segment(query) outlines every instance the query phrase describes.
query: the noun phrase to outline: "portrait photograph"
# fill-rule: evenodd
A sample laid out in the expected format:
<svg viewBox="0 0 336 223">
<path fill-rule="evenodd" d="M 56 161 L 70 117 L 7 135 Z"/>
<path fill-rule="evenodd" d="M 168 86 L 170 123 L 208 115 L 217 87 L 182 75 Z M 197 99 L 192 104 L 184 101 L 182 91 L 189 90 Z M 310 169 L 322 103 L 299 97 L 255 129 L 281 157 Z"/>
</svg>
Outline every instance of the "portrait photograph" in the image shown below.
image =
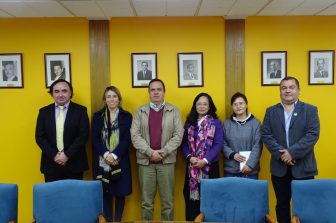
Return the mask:
<svg viewBox="0 0 336 223">
<path fill-rule="evenodd" d="M 203 86 L 203 53 L 201 52 L 196 52 L 192 53 L 178 53 L 178 86 L 181 87 L 199 87 Z"/>
<path fill-rule="evenodd" d="M 310 85 L 333 85 L 334 83 L 334 50 L 325 50 L 317 51 L 313 50 L 315 51 L 309 51 L 309 75 L 308 79 Z"/>
<path fill-rule="evenodd" d="M 275 86 L 279 85 L 281 80 L 285 77 L 287 76 L 287 52 L 285 51 L 262 51 L 261 54 L 261 68 L 262 72 L 261 77 L 261 82 L 262 86 Z"/>
<path fill-rule="evenodd" d="M 153 79 L 157 78 L 157 53 L 132 53 L 131 55 L 132 67 L 132 86 L 133 88 L 140 87 L 148 87 L 148 83 Z"/>
<path fill-rule="evenodd" d="M 23 76 L 22 59 L 22 55 L 23 54 L 20 53 L 16 54 L 0 54 L 0 61 L 1 71 L 2 73 L 0 79 L 0 88 L 23 88 Z"/>
<path fill-rule="evenodd" d="M 48 88 L 55 81 L 59 79 L 63 79 L 71 83 L 71 66 L 70 53 L 46 53 L 44 54 L 45 64 L 45 73 L 46 87 Z"/>
</svg>

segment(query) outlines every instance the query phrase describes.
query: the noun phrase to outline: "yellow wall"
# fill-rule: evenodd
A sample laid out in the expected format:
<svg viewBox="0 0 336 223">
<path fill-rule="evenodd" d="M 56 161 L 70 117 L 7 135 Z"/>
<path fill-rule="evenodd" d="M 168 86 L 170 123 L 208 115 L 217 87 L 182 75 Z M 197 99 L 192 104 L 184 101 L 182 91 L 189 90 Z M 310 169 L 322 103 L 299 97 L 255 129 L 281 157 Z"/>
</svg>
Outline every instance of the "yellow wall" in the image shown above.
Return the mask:
<svg viewBox="0 0 336 223">
<path fill-rule="evenodd" d="M 318 86 L 308 85 L 308 50 L 336 50 L 336 31 L 332 28 L 336 23 L 336 16 L 315 16 L 313 17 L 249 17 L 246 21 L 246 91 L 249 101 L 249 110 L 255 114 L 261 121 L 264 117 L 265 109 L 269 106 L 279 102 L 279 87 L 275 86 L 261 87 L 261 51 L 287 51 L 287 71 L 288 75 L 297 77 L 300 82 L 301 88 L 300 100 L 316 105 L 318 107 L 321 126 L 321 131 L 320 138 L 315 148 L 319 172 L 318 178 L 335 178 L 336 174 L 334 170 L 334 166 L 333 159 L 336 155 L 332 140 L 336 138 L 335 123 L 332 116 L 336 113 L 336 104 L 334 103 L 335 93 L 335 85 L 330 85 Z M 261 161 L 261 178 L 270 180 L 269 167 L 269 162 L 270 156 L 268 151 L 264 148 Z M 274 216 L 274 211 L 275 201 L 271 181 L 269 181 L 271 195 L 271 200 L 270 207 Z"/>
<path fill-rule="evenodd" d="M 71 65 L 72 81 L 74 88 L 74 96 L 73 100 L 82 104 L 88 107 L 90 113 L 90 91 L 88 21 L 85 19 L 1 19 L 0 22 L 0 53 L 23 53 L 23 65 L 24 89 L 0 89 L 1 110 L 0 117 L 1 128 L 0 133 L 1 137 L 0 144 L 0 182 L 15 183 L 19 183 L 19 222 L 29 222 L 33 219 L 32 214 L 32 188 L 34 183 L 44 182 L 44 179 L 39 170 L 40 162 L 40 150 L 36 144 L 34 137 L 36 120 L 39 108 L 52 102 L 52 98 L 47 94 L 47 90 L 45 86 L 44 57 L 44 53 L 59 53 L 66 52 L 71 54 Z"/>
<path fill-rule="evenodd" d="M 112 84 L 118 86 L 124 98 L 124 107 L 133 114 L 138 106 L 148 102 L 148 94 L 146 88 L 132 88 L 131 69 L 131 53 L 152 52 L 157 52 L 157 58 L 158 78 L 162 79 L 166 85 L 166 100 L 174 104 L 180 108 L 184 121 L 186 115 L 189 111 L 193 100 L 196 95 L 201 92 L 208 92 L 212 97 L 218 109 L 218 114 L 222 120 L 224 116 L 224 46 L 224 19 L 220 17 L 199 17 L 195 18 L 120 18 L 112 19 L 110 29 L 111 47 L 111 80 Z M 203 52 L 204 68 L 204 88 L 178 88 L 178 74 L 177 52 Z M 141 205 L 141 199 L 139 189 L 137 166 L 134 151 L 132 151 L 133 187 L 133 194 L 127 198 L 125 211 L 123 220 L 128 220 L 141 219 L 140 209 Z M 185 163 L 179 152 L 176 170 L 175 199 L 175 220 L 185 220 L 183 193 L 182 193 L 185 170 Z M 160 206 L 156 205 L 155 209 L 155 220 L 160 220 Z M 156 204 L 160 203 L 157 195 Z"/>
<path fill-rule="evenodd" d="M 34 183 L 43 182 L 43 177 L 39 171 L 40 151 L 35 143 L 34 137 L 35 125 L 38 109 L 52 101 L 45 87 L 44 64 L 44 53 L 71 52 L 72 82 L 74 86 L 75 95 L 73 100 L 87 106 L 90 115 L 90 94 L 88 21 L 84 19 L 0 19 L 0 53 L 23 53 L 24 89 L 0 89 L 0 97 L 3 109 L 0 114 L 1 129 L 0 152 L 0 182 L 19 183 L 19 222 L 29 222 L 32 218 L 32 187 Z M 164 80 L 167 86 L 166 100 L 180 107 L 184 121 L 196 93 L 204 91 L 211 94 L 217 106 L 220 118 L 224 119 L 224 65 L 225 58 L 224 19 L 219 17 L 206 17 L 184 18 L 117 18 L 111 20 L 111 84 L 118 86 L 124 98 L 124 107 L 133 113 L 138 106 L 148 101 L 147 89 L 143 88 L 131 88 L 131 53 L 157 52 L 158 77 Z M 331 157 L 335 157 L 336 151 L 327 140 L 336 138 L 332 115 L 335 114 L 336 106 L 333 102 L 335 95 L 335 86 L 308 86 L 308 50 L 336 49 L 336 32 L 332 28 L 336 21 L 336 17 L 248 17 L 246 23 L 246 91 L 249 101 L 249 109 L 262 121 L 266 107 L 280 101 L 278 87 L 261 87 L 261 51 L 272 50 L 286 50 L 288 54 L 288 73 L 297 77 L 301 83 L 301 99 L 318 106 L 321 124 L 321 134 L 316 150 L 320 178 L 335 178 Z M 177 52 L 204 52 L 204 88 L 178 88 L 177 65 Z M 140 207 L 141 203 L 134 149 L 131 154 L 133 173 L 133 194 L 127 197 L 124 220 L 140 219 Z M 185 167 L 184 161 L 179 153 L 177 164 L 175 195 L 175 220 L 184 220 L 184 205 L 182 191 Z M 261 178 L 270 180 L 268 151 L 264 150 L 261 162 Z M 274 196 L 272 187 L 269 182 L 271 197 L 270 207 L 274 216 Z M 155 220 L 160 219 L 159 209 L 156 205 Z M 90 173 L 87 172 L 85 178 L 90 179 Z"/>
</svg>

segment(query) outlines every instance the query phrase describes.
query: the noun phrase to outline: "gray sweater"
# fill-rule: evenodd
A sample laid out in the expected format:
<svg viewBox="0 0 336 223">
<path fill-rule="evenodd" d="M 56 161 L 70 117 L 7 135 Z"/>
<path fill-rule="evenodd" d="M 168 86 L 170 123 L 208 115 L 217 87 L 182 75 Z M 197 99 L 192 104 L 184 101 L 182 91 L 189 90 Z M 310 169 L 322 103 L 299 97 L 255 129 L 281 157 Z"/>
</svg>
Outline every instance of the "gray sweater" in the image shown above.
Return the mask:
<svg viewBox="0 0 336 223">
<path fill-rule="evenodd" d="M 241 123 L 236 122 L 232 117 L 224 122 L 223 129 L 224 127 L 224 146 L 223 150 L 225 159 L 224 162 L 224 171 L 228 173 L 240 173 L 240 166 L 239 162 L 235 161 L 233 157 L 235 153 L 239 153 L 239 151 L 251 151 L 250 157 L 245 164 L 254 170 L 249 174 L 257 174 L 260 168 L 259 165 L 259 160 L 261 155 L 262 147 L 260 128 L 260 121 L 255 118 L 252 114 L 245 122 Z"/>
</svg>

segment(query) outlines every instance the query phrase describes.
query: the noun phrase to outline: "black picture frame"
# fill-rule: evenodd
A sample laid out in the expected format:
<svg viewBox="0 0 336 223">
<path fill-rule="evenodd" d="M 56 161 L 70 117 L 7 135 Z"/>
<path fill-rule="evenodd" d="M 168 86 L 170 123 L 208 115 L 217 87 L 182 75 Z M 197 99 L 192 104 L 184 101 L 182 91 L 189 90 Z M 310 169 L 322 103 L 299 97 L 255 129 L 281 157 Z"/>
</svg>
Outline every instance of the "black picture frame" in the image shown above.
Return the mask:
<svg viewBox="0 0 336 223">
<path fill-rule="evenodd" d="M 148 83 L 153 79 L 157 78 L 157 53 L 153 52 L 150 52 L 146 53 L 131 53 L 132 76 L 132 87 L 135 88 L 141 88 L 148 87 Z"/>
<path fill-rule="evenodd" d="M 70 53 L 46 53 L 44 54 L 45 66 L 45 84 L 47 88 L 50 87 L 51 84 L 58 79 L 64 79 L 70 83 L 71 83 L 71 58 Z"/>
<path fill-rule="evenodd" d="M 280 81 L 287 76 L 287 51 L 262 51 L 261 54 L 261 85 L 264 86 L 278 86 L 280 85 Z"/>
<path fill-rule="evenodd" d="M 312 50 L 310 51 L 309 52 L 309 69 L 308 84 L 311 85 L 334 85 L 334 50 Z"/>
<path fill-rule="evenodd" d="M 204 85 L 203 59 L 203 52 L 182 52 L 184 53 L 179 53 L 177 54 L 178 62 L 178 86 L 179 88 L 188 87 L 203 87 Z"/>
<path fill-rule="evenodd" d="M 7 53 L 5 54 L 0 54 L 0 59 L 1 73 L 2 71 L 0 78 L 0 88 L 24 88 L 23 79 L 23 64 L 22 53 Z"/>
</svg>

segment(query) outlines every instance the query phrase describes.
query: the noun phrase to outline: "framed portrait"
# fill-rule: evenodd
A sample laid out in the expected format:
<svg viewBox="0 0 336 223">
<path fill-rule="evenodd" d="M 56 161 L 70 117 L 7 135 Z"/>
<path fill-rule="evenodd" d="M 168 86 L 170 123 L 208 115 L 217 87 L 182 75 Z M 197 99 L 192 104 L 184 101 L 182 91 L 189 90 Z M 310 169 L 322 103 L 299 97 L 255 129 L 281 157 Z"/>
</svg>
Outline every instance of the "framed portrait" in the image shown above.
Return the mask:
<svg viewBox="0 0 336 223">
<path fill-rule="evenodd" d="M 333 85 L 334 83 L 334 50 L 322 50 L 320 51 L 309 51 L 309 75 L 308 79 L 309 81 L 309 85 Z"/>
<path fill-rule="evenodd" d="M 55 81 L 59 79 L 64 79 L 69 82 L 71 83 L 71 66 L 70 53 L 46 53 L 44 54 L 45 64 L 45 73 L 46 87 L 48 88 Z"/>
<path fill-rule="evenodd" d="M 23 73 L 22 54 L 20 53 L 14 53 L 12 54 L 0 54 L 1 78 L 0 76 L 0 88 L 23 88 Z"/>
<path fill-rule="evenodd" d="M 132 53 L 131 55 L 132 67 L 132 88 L 148 87 L 148 83 L 153 79 L 157 78 L 157 53 Z"/>
<path fill-rule="evenodd" d="M 261 54 L 261 68 L 262 72 L 261 77 L 261 82 L 262 86 L 275 86 L 279 85 L 281 80 L 285 77 L 287 76 L 287 51 L 262 51 Z"/>
<path fill-rule="evenodd" d="M 201 52 L 193 52 L 191 53 L 178 53 L 178 85 L 180 88 L 183 87 L 202 87 L 203 85 L 203 53 Z"/>
</svg>

